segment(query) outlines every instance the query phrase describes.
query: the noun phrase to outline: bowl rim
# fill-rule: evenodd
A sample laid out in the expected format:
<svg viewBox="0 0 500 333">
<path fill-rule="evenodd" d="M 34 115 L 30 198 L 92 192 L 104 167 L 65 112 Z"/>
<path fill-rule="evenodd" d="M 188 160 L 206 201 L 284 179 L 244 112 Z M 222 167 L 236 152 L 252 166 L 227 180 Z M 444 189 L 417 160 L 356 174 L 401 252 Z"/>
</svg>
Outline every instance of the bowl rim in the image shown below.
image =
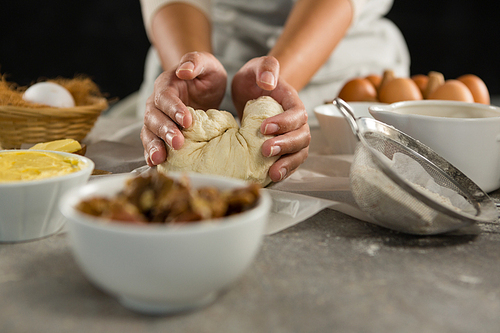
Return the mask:
<svg viewBox="0 0 500 333">
<path fill-rule="evenodd" d="M 468 102 L 452 100 L 425 99 L 420 100 L 414 100 L 402 101 L 386 104 L 385 105 L 397 106 L 407 104 L 412 105 L 427 104 L 450 105 L 473 106 L 483 108 L 491 108 L 495 109 L 500 110 L 500 107 L 495 105 L 478 103 L 474 102 Z M 384 104 L 383 102 L 378 104 Z"/>
<path fill-rule="evenodd" d="M 81 155 L 70 153 L 57 151 L 47 150 L 39 150 L 17 149 L 7 149 L 5 150 L 0 150 L 0 155 L 4 153 L 17 152 L 48 152 L 76 159 L 83 164 L 80 170 L 67 174 L 54 176 L 41 179 L 27 180 L 23 180 L 8 182 L 0 183 L 0 189 L 5 188 L 15 188 L 33 186 L 38 185 L 42 185 L 47 183 L 51 183 L 57 181 L 63 182 L 63 181 L 81 177 L 86 174 L 90 174 L 93 170 L 95 166 L 95 164 L 92 160 L 87 157 Z"/>
<path fill-rule="evenodd" d="M 344 117 L 339 110 L 338 114 L 333 114 L 330 112 L 325 111 L 328 110 L 337 110 L 335 106 L 331 103 L 327 103 L 319 105 L 318 105 L 313 108 L 313 113 L 331 117 L 345 118 Z M 374 105 L 388 105 L 390 104 L 379 102 L 346 102 L 347 104 L 357 106 L 366 106 L 367 110 L 368 111 L 368 107 L 370 107 Z M 366 113 L 369 114 L 368 112 Z"/>
<path fill-rule="evenodd" d="M 272 205 L 272 199 L 268 192 L 261 190 L 259 200 L 256 206 L 247 211 L 225 217 L 214 219 L 210 219 L 183 224 L 135 224 L 124 221 L 111 221 L 108 219 L 96 217 L 80 212 L 74 208 L 75 204 L 85 197 L 90 197 L 96 190 L 100 186 L 107 183 L 122 183 L 127 179 L 134 178 L 135 175 L 128 173 L 102 177 L 71 189 L 64 194 L 59 202 L 59 208 L 61 213 L 69 224 L 76 224 L 107 232 L 111 232 L 119 234 L 149 236 L 153 235 L 160 236 L 164 236 L 170 234 L 180 235 L 181 234 L 194 234 L 237 227 L 238 225 L 253 222 L 251 218 L 247 219 L 240 218 L 250 215 L 260 214 L 261 211 L 269 213 Z M 194 177 L 217 179 L 237 185 L 246 186 L 247 182 L 238 179 L 214 175 L 207 175 L 196 173 L 189 173 L 169 172 L 169 176 L 179 177 L 187 174 L 189 178 Z"/>
<path fill-rule="evenodd" d="M 500 120 L 500 106 L 459 101 L 447 100 L 417 100 L 413 101 L 402 101 L 384 105 L 374 105 L 369 107 L 369 112 L 375 119 L 375 114 L 395 114 L 411 118 L 420 119 L 431 119 L 435 121 L 444 121 L 446 118 L 446 122 L 482 122 L 486 121 L 490 122 L 493 120 Z M 486 117 L 464 118 L 460 118 L 436 116 L 407 113 L 401 113 L 395 110 L 400 108 L 412 107 L 426 105 L 436 107 L 453 107 L 453 106 L 462 108 L 467 107 L 471 107 L 482 110 L 487 110 L 493 112 L 498 113 L 498 116 Z"/>
</svg>

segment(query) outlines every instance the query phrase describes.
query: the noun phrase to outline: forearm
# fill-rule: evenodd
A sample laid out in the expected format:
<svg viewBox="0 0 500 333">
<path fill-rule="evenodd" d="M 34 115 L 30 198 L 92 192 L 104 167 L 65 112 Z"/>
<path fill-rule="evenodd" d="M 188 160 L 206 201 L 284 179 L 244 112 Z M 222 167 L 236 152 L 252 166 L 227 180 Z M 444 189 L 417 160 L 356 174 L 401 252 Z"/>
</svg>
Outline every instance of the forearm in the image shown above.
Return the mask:
<svg viewBox="0 0 500 333">
<path fill-rule="evenodd" d="M 282 34 L 269 54 L 277 58 L 280 64 L 280 77 L 284 79 L 298 91 L 304 87 L 327 60 L 337 45 L 341 41 L 349 27 L 353 16 L 353 9 L 350 0 L 299 0 L 294 7 L 286 23 Z"/>
<path fill-rule="evenodd" d="M 168 69 L 177 65 L 184 54 L 195 51 L 201 52 L 203 51 L 211 53 L 211 27 L 210 22 L 206 15 L 196 7 L 183 3 L 171 3 L 158 10 L 152 19 L 151 24 L 151 41 L 157 50 L 159 54 L 163 68 Z"/>
</svg>

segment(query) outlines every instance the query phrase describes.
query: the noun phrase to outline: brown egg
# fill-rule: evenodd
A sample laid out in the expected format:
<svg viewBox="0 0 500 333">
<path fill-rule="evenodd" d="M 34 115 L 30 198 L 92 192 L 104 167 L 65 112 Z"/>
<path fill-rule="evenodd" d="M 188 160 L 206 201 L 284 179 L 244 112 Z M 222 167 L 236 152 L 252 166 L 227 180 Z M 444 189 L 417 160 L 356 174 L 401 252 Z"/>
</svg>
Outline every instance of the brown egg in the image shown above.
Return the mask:
<svg viewBox="0 0 500 333">
<path fill-rule="evenodd" d="M 366 79 L 371 82 L 377 90 L 382 80 L 382 76 L 373 74 L 365 77 L 365 79 Z"/>
<path fill-rule="evenodd" d="M 339 93 L 338 97 L 348 102 L 351 101 L 377 101 L 377 92 L 375 88 L 370 81 L 364 78 L 356 78 L 347 82 L 343 87 Z"/>
<path fill-rule="evenodd" d="M 395 78 L 395 75 L 393 70 L 392 70 L 389 69 L 384 71 L 381 81 L 377 89 L 377 91 L 380 95 L 380 92 L 384 86 Z"/>
<path fill-rule="evenodd" d="M 428 82 L 429 79 L 427 75 L 421 74 L 417 74 L 410 77 L 416 83 L 422 94 L 423 95 L 426 89 Z"/>
<path fill-rule="evenodd" d="M 471 92 L 475 102 L 490 105 L 490 97 L 488 89 L 486 85 L 483 80 L 481 80 L 478 76 L 471 74 L 466 74 L 457 78 L 457 80 L 463 83 L 468 87 Z"/>
<path fill-rule="evenodd" d="M 457 80 L 450 79 L 446 80 L 444 84 L 437 88 L 434 92 L 429 95 L 428 99 L 447 100 L 451 100 L 469 102 L 475 102 L 472 94 L 465 84 Z"/>
<path fill-rule="evenodd" d="M 428 82 L 425 90 L 423 94 L 424 99 L 428 99 L 428 98 L 434 91 L 445 83 L 445 79 L 443 74 L 439 72 L 433 71 L 432 71 L 428 73 Z"/>
<path fill-rule="evenodd" d="M 385 103 L 392 103 L 401 101 L 414 100 L 422 100 L 422 94 L 418 86 L 412 79 L 408 78 L 394 78 L 380 89 L 379 94 L 379 101 Z"/>
</svg>

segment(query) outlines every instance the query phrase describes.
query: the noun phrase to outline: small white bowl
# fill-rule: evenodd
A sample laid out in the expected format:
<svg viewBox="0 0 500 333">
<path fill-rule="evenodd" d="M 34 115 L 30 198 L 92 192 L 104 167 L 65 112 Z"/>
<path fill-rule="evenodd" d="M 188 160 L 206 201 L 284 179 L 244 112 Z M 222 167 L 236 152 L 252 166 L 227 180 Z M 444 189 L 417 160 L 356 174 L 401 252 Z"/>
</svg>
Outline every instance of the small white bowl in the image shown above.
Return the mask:
<svg viewBox="0 0 500 333">
<path fill-rule="evenodd" d="M 60 209 L 68 220 L 68 231 L 71 246 L 77 262 L 88 279 L 96 285 L 117 298 L 122 305 L 134 311 L 151 314 L 162 314 L 194 309 L 212 302 L 220 291 L 241 276 L 254 259 L 260 248 L 271 205 L 271 197 L 263 191 L 256 207 L 242 213 L 223 218 L 179 225 L 174 224 L 158 225 L 131 225 L 126 223 L 106 221 L 80 212 L 74 208 L 81 200 L 95 196 L 112 196 L 122 189 L 130 175 L 118 175 L 95 180 L 66 194 L 60 203 Z M 193 188 L 204 186 L 214 186 L 220 189 L 242 188 L 246 183 L 240 180 L 208 175 L 188 174 Z M 168 173 L 172 178 L 179 178 L 179 173 Z"/>
<path fill-rule="evenodd" d="M 15 242 L 33 240 L 52 235 L 61 229 L 65 221 L 58 208 L 59 199 L 64 192 L 87 181 L 94 167 L 94 163 L 89 159 L 80 155 L 52 151 L 50 152 L 77 159 L 81 165 L 81 170 L 65 175 L 37 180 L 21 181 L 0 183 L 0 242 Z M 5 150 L 0 152 L 0 154 L 10 151 Z"/>
<path fill-rule="evenodd" d="M 337 108 L 332 103 L 328 104 L 320 105 L 314 108 L 315 115 L 318 120 L 321 132 L 325 138 L 332 154 L 353 154 L 356 146 L 357 140 L 352 131 L 345 118 Z M 369 112 L 368 108 L 373 105 L 379 104 L 375 102 L 348 102 L 348 104 L 353 110 L 356 118 L 363 117 L 373 118 Z"/>
<path fill-rule="evenodd" d="M 500 188 L 500 108 L 493 106 L 474 103 L 468 103 L 456 101 L 433 100 L 399 102 L 388 105 L 381 105 L 371 106 L 369 110 L 373 117 L 378 120 L 393 126 L 399 130 L 420 141 L 432 149 L 461 171 L 486 192 L 490 192 Z"/>
</svg>

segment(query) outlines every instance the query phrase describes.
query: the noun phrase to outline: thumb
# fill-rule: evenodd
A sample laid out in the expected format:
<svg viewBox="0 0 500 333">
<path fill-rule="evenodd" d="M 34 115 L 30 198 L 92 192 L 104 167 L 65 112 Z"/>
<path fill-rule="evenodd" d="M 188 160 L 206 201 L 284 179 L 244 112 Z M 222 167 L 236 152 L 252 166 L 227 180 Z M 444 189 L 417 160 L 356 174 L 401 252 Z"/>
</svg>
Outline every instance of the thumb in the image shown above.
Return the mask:
<svg viewBox="0 0 500 333">
<path fill-rule="evenodd" d="M 280 65 L 277 59 L 271 56 L 259 57 L 257 62 L 256 79 L 256 83 L 261 89 L 269 91 L 273 90 L 276 86 L 278 81 Z"/>
</svg>

